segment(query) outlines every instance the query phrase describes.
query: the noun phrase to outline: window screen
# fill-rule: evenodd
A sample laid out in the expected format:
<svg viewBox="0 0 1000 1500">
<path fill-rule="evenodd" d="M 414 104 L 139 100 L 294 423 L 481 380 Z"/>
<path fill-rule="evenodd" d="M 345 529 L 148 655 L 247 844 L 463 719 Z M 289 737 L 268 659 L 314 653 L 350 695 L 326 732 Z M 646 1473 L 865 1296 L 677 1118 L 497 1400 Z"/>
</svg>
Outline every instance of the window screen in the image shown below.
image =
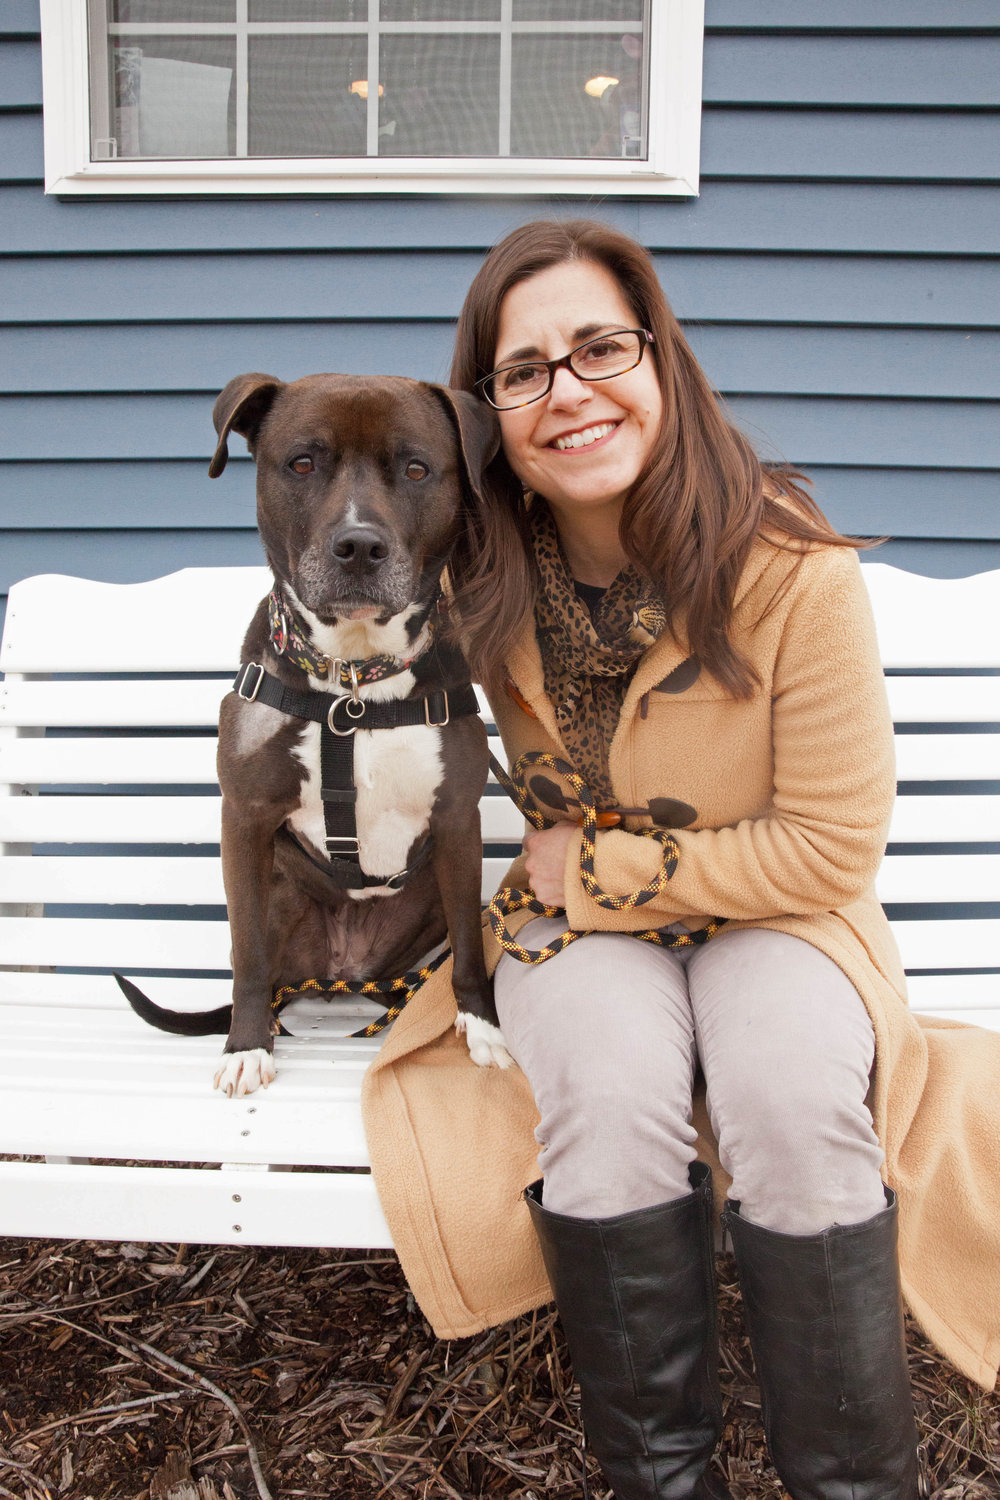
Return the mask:
<svg viewBox="0 0 1000 1500">
<path fill-rule="evenodd" d="M 647 155 L 649 0 L 91 0 L 91 153 L 94 160 L 338 157 L 609 159 Z"/>
</svg>

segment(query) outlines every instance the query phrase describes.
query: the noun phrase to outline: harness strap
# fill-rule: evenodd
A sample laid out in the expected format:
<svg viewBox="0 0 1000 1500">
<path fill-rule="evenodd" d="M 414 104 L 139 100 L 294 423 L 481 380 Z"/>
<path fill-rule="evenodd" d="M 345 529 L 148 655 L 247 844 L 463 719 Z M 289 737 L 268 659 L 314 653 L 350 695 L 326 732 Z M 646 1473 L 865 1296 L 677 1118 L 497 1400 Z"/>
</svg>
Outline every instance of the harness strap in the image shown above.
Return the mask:
<svg viewBox="0 0 1000 1500">
<path fill-rule="evenodd" d="M 373 730 L 412 726 L 444 727 L 451 719 L 479 713 L 479 705 L 471 682 L 449 692 L 439 688 L 419 698 L 373 703 L 356 695 L 331 697 L 330 693 L 293 691 L 257 662 L 243 663 L 234 681 L 232 690 L 247 702 L 261 702 L 285 714 L 320 723 L 321 798 L 324 812 L 325 844 L 329 862 L 323 867 L 341 888 L 359 890 L 377 887 L 398 889 L 424 864 L 429 847 L 429 841 L 410 866 L 390 876 L 371 875 L 361 870 L 356 815 L 357 791 L 354 776 L 354 736 L 357 729 Z"/>
<path fill-rule="evenodd" d="M 357 729 L 372 730 L 414 726 L 443 727 L 453 718 L 478 714 L 480 705 L 470 682 L 452 690 L 436 689 L 420 697 L 380 702 L 344 695 L 335 697 L 321 692 L 297 692 L 287 687 L 259 663 L 249 662 L 242 665 L 233 683 L 233 691 L 247 702 L 261 702 L 291 716 L 326 724 L 336 736 L 351 736 Z"/>
</svg>

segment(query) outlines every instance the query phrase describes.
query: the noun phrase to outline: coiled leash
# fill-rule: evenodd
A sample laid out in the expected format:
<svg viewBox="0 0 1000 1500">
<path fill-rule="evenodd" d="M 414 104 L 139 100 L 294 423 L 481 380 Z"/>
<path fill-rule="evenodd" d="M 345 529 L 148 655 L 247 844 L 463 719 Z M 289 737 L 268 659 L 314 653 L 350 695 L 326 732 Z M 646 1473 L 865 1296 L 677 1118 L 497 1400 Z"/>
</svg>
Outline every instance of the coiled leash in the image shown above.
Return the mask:
<svg viewBox="0 0 1000 1500">
<path fill-rule="evenodd" d="M 626 896 L 609 894 L 600 887 L 595 874 L 595 837 L 598 827 L 598 814 L 594 798 L 586 783 L 567 762 L 547 752 L 527 752 L 515 762 L 510 777 L 492 754 L 491 767 L 497 780 L 527 820 L 538 830 L 555 824 L 530 802 L 525 775 L 530 766 L 544 766 L 562 776 L 575 791 L 582 817 L 582 843 L 580 855 L 580 880 L 591 899 L 604 910 L 631 911 L 656 897 L 674 875 L 680 855 L 676 841 L 667 829 L 652 828 L 636 830 L 637 836 L 653 838 L 663 849 L 660 868 L 647 884 Z M 569 929 L 547 946 L 534 950 L 524 948 L 509 932 L 505 918 L 513 912 L 526 909 L 539 916 L 557 917 L 562 909 L 545 905 L 530 891 L 506 887 L 498 891 L 487 908 L 492 932 L 504 951 L 526 964 L 539 964 L 555 956 L 588 931 Z M 674 934 L 667 929 L 652 929 L 632 932 L 628 935 L 672 950 L 703 945 L 717 933 L 727 919 L 717 916 L 699 930 Z"/>
<path fill-rule="evenodd" d="M 650 881 L 640 889 L 625 896 L 608 894 L 597 883 L 594 867 L 598 815 L 594 798 L 586 783 L 567 762 L 547 752 L 527 752 L 516 761 L 510 776 L 491 753 L 490 766 L 497 780 L 525 818 L 537 829 L 554 826 L 555 820 L 549 819 L 531 802 L 526 782 L 526 770 L 533 766 L 543 766 L 562 776 L 574 790 L 582 813 L 581 881 L 589 896 L 602 908 L 621 911 L 635 909 L 654 898 L 674 875 L 679 853 L 675 838 L 666 830 L 654 828 L 638 830 L 639 836 L 651 837 L 663 847 L 661 867 Z M 277 989 L 271 1003 L 276 1016 L 289 1001 L 304 995 L 399 995 L 399 1000 L 352 1037 L 374 1037 L 392 1023 L 420 987 L 451 953 L 446 949 L 425 966 L 394 979 L 360 981 L 311 979 Z M 520 945 L 507 928 L 506 917 L 524 908 L 539 916 L 556 917 L 562 909 L 545 905 L 530 891 L 506 887 L 497 892 L 486 910 L 493 934 L 504 951 L 532 966 L 549 960 L 587 932 L 569 929 L 543 948 L 532 950 Z M 671 949 L 699 946 L 712 939 L 727 919 L 718 916 L 696 931 L 675 934 L 664 928 L 630 932 L 633 937 Z"/>
<path fill-rule="evenodd" d="M 385 1012 L 362 1029 L 350 1034 L 352 1038 L 375 1036 L 391 1024 L 420 987 L 442 964 L 450 955 L 450 948 L 446 948 L 428 963 L 420 968 L 393 979 L 356 981 L 308 979 L 296 985 L 287 985 L 276 989 L 270 1005 L 276 1017 L 291 1000 L 307 995 L 314 995 L 330 998 L 338 995 L 373 996 L 400 995 L 400 999 L 387 1008 Z"/>
</svg>

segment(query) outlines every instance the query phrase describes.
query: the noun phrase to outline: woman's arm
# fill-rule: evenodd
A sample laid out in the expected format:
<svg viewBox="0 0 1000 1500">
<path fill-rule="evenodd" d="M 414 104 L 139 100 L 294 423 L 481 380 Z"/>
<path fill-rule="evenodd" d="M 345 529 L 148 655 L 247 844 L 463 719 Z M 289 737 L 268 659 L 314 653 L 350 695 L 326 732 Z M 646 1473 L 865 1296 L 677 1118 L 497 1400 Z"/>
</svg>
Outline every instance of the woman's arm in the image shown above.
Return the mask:
<svg viewBox="0 0 1000 1500">
<path fill-rule="evenodd" d="M 658 898 L 626 914 L 603 909 L 587 896 L 578 880 L 579 836 L 569 841 L 564 866 L 567 917 L 572 927 L 627 930 L 709 915 L 748 919 L 832 910 L 854 901 L 870 888 L 882 857 L 895 788 L 892 728 L 869 601 L 855 553 L 829 547 L 806 557 L 789 592 L 789 604 L 773 669 L 773 799 L 768 813 L 723 828 L 675 832 L 680 857 L 675 875 Z M 655 841 L 612 829 L 597 835 L 596 876 L 604 890 L 622 894 L 648 883 L 660 864 L 661 850 Z"/>
</svg>

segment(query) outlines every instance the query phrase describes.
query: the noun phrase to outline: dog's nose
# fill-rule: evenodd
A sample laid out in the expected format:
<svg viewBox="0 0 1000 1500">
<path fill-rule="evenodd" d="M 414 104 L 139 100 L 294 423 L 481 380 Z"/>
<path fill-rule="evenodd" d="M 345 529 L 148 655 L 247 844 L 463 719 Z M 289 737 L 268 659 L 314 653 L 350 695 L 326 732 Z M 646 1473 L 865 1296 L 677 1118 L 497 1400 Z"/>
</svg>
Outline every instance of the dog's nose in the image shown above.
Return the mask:
<svg viewBox="0 0 1000 1500">
<path fill-rule="evenodd" d="M 389 558 L 390 546 L 384 533 L 374 526 L 361 523 L 355 523 L 337 529 L 331 537 L 330 546 L 334 557 L 347 571 L 358 572 L 374 570 Z"/>
</svg>

